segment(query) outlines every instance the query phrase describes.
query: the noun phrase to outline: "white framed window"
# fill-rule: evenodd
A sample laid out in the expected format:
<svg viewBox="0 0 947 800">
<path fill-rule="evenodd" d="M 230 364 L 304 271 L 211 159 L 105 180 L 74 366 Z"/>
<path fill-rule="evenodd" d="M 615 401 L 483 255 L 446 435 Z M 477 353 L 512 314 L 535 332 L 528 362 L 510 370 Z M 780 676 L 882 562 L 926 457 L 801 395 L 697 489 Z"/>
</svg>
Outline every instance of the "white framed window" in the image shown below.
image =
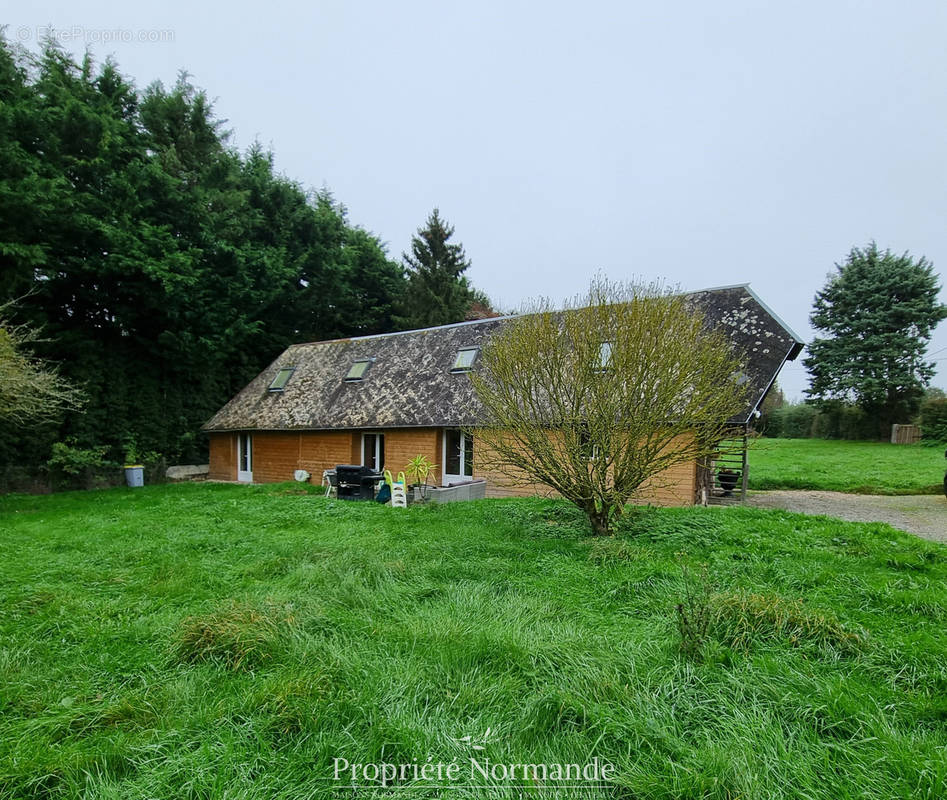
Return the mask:
<svg viewBox="0 0 947 800">
<path fill-rule="evenodd" d="M 385 461 L 384 442 L 384 434 L 379 432 L 368 432 L 362 434 L 362 465 L 370 468 L 377 472 L 383 471 Z"/>
<path fill-rule="evenodd" d="M 472 348 L 463 348 L 458 350 L 452 367 L 450 372 L 467 372 L 471 370 L 478 354 L 480 348 L 474 347 Z"/>
<path fill-rule="evenodd" d="M 600 371 L 604 371 L 610 368 L 612 364 L 612 355 L 613 347 L 612 343 L 608 341 L 605 341 L 600 344 L 599 355 L 598 368 Z"/>
<path fill-rule="evenodd" d="M 464 482 L 471 480 L 473 476 L 474 442 L 472 436 L 456 429 L 445 429 L 443 439 L 443 462 L 444 466 L 443 479 L 444 484 Z"/>
<path fill-rule="evenodd" d="M 282 392 L 295 370 L 294 366 L 280 368 L 270 385 L 268 390 L 271 392 Z"/>
<path fill-rule="evenodd" d="M 361 381 L 364 377 L 372 363 L 372 359 L 361 359 L 354 361 L 344 379 L 347 382 Z"/>
</svg>

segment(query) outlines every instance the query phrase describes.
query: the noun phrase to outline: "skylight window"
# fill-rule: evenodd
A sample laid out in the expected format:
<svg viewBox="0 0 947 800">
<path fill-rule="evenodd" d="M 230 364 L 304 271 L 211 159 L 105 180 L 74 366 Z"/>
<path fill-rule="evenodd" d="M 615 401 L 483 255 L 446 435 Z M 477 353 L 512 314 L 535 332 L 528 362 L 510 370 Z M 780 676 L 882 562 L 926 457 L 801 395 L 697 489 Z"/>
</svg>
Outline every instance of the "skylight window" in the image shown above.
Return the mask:
<svg viewBox="0 0 947 800">
<path fill-rule="evenodd" d="M 612 363 L 612 343 L 607 341 L 600 343 L 599 358 L 599 362 L 598 366 L 600 370 L 605 370 L 611 367 Z"/>
<path fill-rule="evenodd" d="M 295 371 L 295 367 L 285 367 L 280 368 L 273 380 L 269 386 L 269 391 L 274 392 L 279 392 L 283 391 L 290 378 Z"/>
<path fill-rule="evenodd" d="M 451 372 L 466 372 L 471 370 L 479 350 L 479 348 L 466 348 L 458 350 Z"/>
<path fill-rule="evenodd" d="M 355 361 L 350 368 L 344 380 L 350 382 L 361 381 L 372 363 L 371 359 L 361 359 Z"/>
</svg>

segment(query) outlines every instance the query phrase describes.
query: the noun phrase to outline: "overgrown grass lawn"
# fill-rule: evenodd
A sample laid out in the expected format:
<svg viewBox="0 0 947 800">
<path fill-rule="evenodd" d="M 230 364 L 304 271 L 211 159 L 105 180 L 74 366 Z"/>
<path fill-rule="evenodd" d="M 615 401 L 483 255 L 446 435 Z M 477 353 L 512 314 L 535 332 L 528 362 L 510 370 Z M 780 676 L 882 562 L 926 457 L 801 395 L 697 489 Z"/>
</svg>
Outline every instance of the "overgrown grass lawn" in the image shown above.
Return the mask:
<svg viewBox="0 0 947 800">
<path fill-rule="evenodd" d="M 484 759 L 494 763 L 584 763 L 595 756 L 616 766 L 614 781 L 565 796 L 541 791 L 529 780 L 488 789 L 452 789 L 433 796 L 409 778 L 396 797 L 811 798 L 943 798 L 947 789 L 947 548 L 881 526 L 738 508 L 645 511 L 614 539 L 588 539 L 584 520 L 565 503 L 539 500 L 486 501 L 401 510 L 299 494 L 292 486 L 183 485 L 0 500 L 0 796 L 111 798 L 300 798 L 333 796 L 332 761 L 400 763 Z M 698 578 L 704 561 L 714 586 L 706 595 L 692 582 L 708 611 L 709 633 L 694 657 L 680 654 L 675 607 L 684 594 L 681 551 Z"/>
<path fill-rule="evenodd" d="M 813 439 L 777 439 L 761 438 L 752 443 L 750 452 L 749 487 L 753 489 L 801 489 L 824 490 L 864 494 L 938 494 L 942 492 L 946 464 L 943 448 L 920 445 L 893 445 L 888 443 Z"/>
</svg>

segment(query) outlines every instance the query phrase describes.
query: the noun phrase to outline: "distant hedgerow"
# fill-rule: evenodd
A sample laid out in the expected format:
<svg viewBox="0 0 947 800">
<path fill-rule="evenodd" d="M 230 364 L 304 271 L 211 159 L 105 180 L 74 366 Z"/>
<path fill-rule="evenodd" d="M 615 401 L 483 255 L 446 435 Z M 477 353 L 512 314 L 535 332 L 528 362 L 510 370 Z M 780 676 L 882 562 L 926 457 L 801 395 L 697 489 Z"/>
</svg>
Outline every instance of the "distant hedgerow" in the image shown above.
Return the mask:
<svg viewBox="0 0 947 800">
<path fill-rule="evenodd" d="M 941 397 L 932 397 L 925 400 L 921 407 L 919 421 L 923 439 L 928 442 L 938 444 L 947 443 L 947 398 Z"/>
</svg>

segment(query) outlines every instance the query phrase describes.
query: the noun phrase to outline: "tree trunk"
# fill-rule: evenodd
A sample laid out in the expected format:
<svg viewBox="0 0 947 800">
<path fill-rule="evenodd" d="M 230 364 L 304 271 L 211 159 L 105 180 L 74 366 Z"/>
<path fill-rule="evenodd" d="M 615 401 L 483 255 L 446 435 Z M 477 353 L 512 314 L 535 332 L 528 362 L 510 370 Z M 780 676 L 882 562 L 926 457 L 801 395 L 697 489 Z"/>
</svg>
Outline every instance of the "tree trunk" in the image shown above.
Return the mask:
<svg viewBox="0 0 947 800">
<path fill-rule="evenodd" d="M 611 515 L 608 507 L 598 508 L 593 505 L 585 507 L 585 511 L 588 517 L 593 531 L 593 535 L 600 536 L 608 535 L 612 534 L 610 520 Z"/>
</svg>

